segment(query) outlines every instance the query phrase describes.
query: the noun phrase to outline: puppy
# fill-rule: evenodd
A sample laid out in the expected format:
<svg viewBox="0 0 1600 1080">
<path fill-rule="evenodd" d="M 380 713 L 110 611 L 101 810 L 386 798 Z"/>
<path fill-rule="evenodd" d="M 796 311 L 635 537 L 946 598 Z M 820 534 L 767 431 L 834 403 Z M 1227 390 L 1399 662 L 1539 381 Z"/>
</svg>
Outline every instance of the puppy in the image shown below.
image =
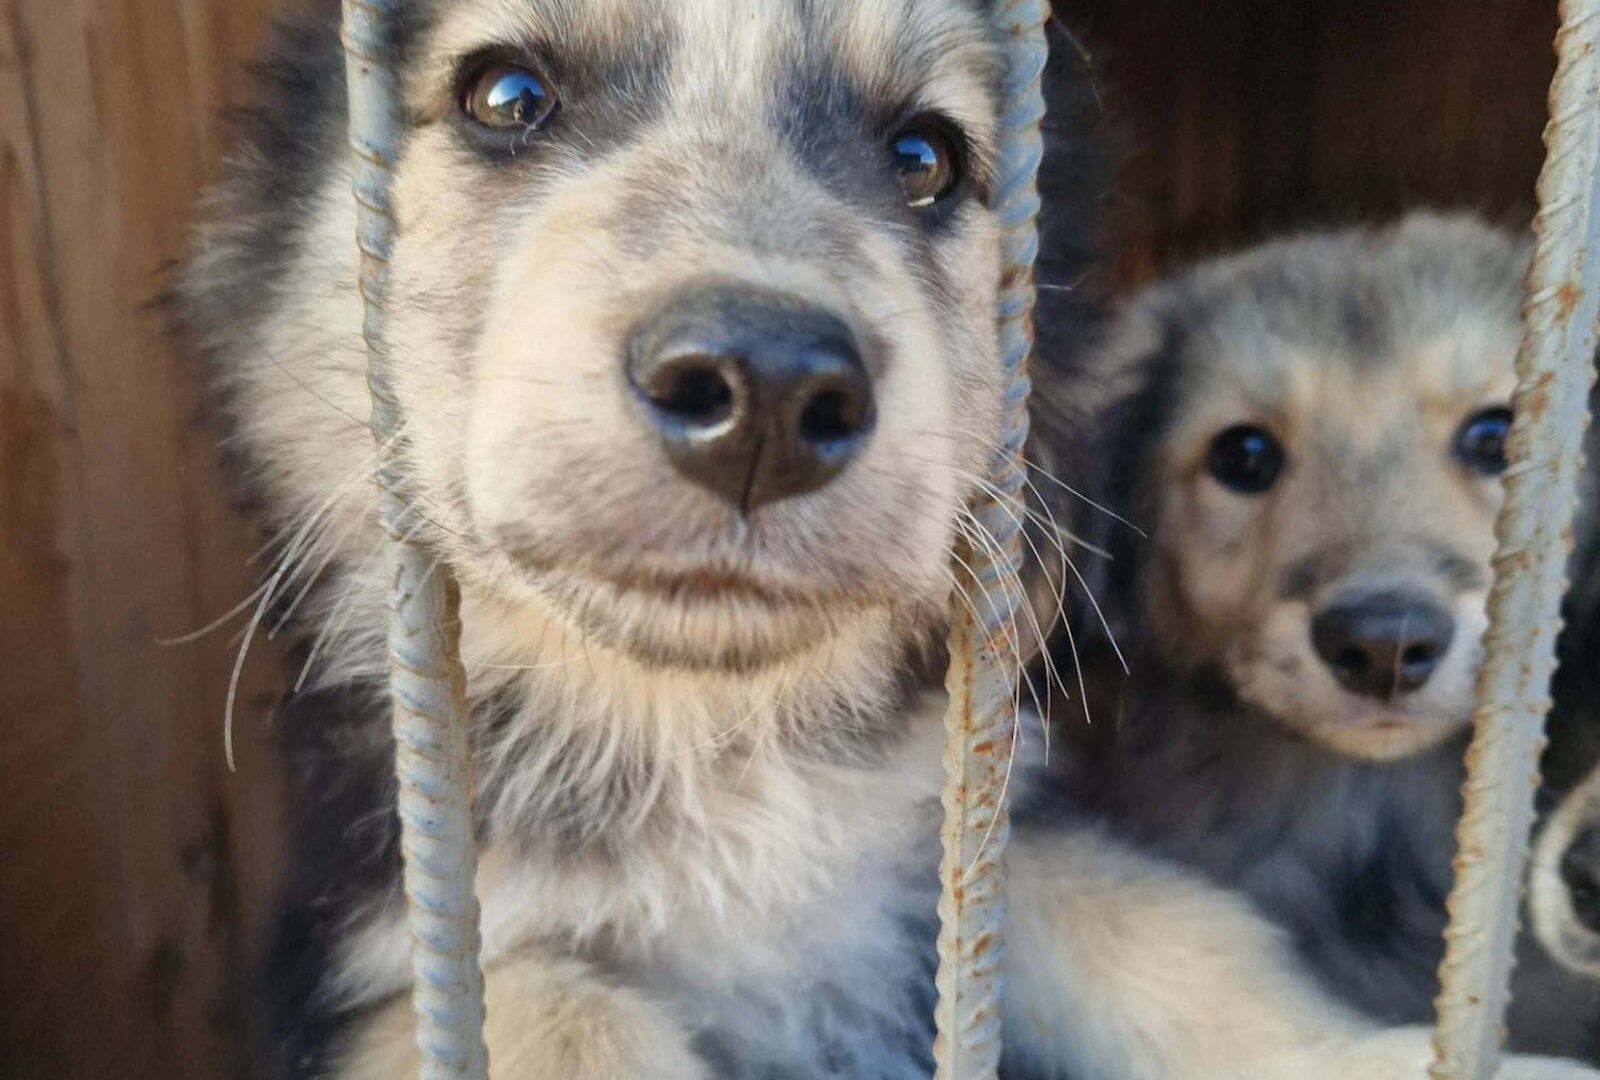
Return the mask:
<svg viewBox="0 0 1600 1080">
<path fill-rule="evenodd" d="M 1419 214 L 1392 226 L 1286 239 L 1207 264 L 1138 295 L 1092 368 L 1103 389 L 1092 465 L 1104 478 L 1097 531 L 1108 553 L 1098 590 L 1122 658 L 1104 642 L 1089 647 L 1090 723 L 1066 723 L 1058 770 L 1069 817 L 1107 822 L 1112 834 L 1243 894 L 1289 935 L 1302 962 L 1344 1002 L 1385 1023 L 1432 1020 L 1466 741 L 1484 632 L 1527 254 L 1525 245 L 1473 220 Z M 1600 992 L 1551 974 L 1548 958 L 1535 951 L 1524 959 L 1521 978 L 1541 992 L 1516 994 L 1512 1044 L 1591 1058 L 1600 1050 Z M 1581 751 L 1557 741 L 1556 756 Z"/>
<path fill-rule="evenodd" d="M 496 1080 L 805 1077 L 904 1080 L 929 1077 L 943 700 L 939 677 L 956 537 L 982 542 L 964 508 L 988 470 L 1004 404 L 996 354 L 997 228 L 993 207 L 1003 55 L 986 0 L 418 0 L 401 27 L 408 137 L 397 162 L 388 346 L 405 428 L 388 446 L 371 441 L 335 8 L 326 2 L 283 34 L 178 286 L 180 322 L 210 360 L 230 450 L 281 554 L 261 603 L 307 628 L 308 688 L 284 709 L 300 843 L 267 980 L 284 1076 L 384 1080 L 416 1072 L 384 674 L 384 584 L 371 475 L 380 458 L 403 474 L 424 541 L 459 580 L 478 781 L 488 1052 Z M 1016 983 L 1044 988 L 1016 1005 L 1012 1056 L 1038 1075 L 1294 1078 L 1313 1060 L 1327 1075 L 1421 1077 L 1426 1033 L 1378 1031 L 1301 986 L 1267 927 L 1227 895 L 1161 866 L 1048 839 L 1017 849 L 1020 954 L 1033 954 Z M 1070 71 L 1051 70 L 1049 91 L 1065 127 L 1050 132 L 1046 280 L 1076 281 L 1088 214 Z M 1151 1005 L 1147 980 L 1114 989 L 1096 952 L 1120 934 L 1163 967 L 1236 982 L 1255 1019 L 1229 1027 Z M 1075 341 L 1077 299 L 1054 291 L 1038 314 L 1047 346 Z M 1183 918 L 1219 928 L 1207 942 L 1162 941 Z M 1065 1029 L 1092 999 L 1093 1030 L 1062 1045 Z M 1067 359 L 1050 346 L 1034 374 L 1048 386 Z M 1066 440 L 1042 397 L 1034 421 L 1047 439 Z"/>
</svg>

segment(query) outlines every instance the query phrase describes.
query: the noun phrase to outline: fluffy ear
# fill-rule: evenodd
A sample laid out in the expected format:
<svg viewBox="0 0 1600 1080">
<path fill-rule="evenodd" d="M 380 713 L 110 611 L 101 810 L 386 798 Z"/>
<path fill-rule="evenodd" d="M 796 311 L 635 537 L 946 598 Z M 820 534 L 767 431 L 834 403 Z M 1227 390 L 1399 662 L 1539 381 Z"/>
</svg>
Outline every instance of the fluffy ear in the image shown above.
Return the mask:
<svg viewBox="0 0 1600 1080">
<path fill-rule="evenodd" d="M 1084 53 L 1057 18 L 1048 25 L 1051 51 L 1043 82 L 1048 109 L 1044 125 L 1045 147 L 1039 178 L 1041 200 L 1040 247 L 1036 269 L 1039 292 L 1035 314 L 1034 391 L 1030 408 L 1032 428 L 1026 454 L 1030 463 L 1025 497 L 1029 506 L 1026 587 L 1039 627 L 1047 631 L 1059 621 L 1064 584 L 1072 579 L 1059 554 L 1072 506 L 1066 491 L 1051 477 L 1059 477 L 1059 449 L 1085 437 L 1083 417 L 1066 386 L 1104 333 L 1108 304 L 1104 276 L 1106 238 L 1102 228 L 1108 140 L 1094 87 L 1095 76 Z"/>
<path fill-rule="evenodd" d="M 1176 406 L 1179 342 L 1168 315 L 1168 296 L 1157 286 L 1138 296 L 1126 309 L 1103 344 L 1091 353 L 1071 379 L 1050 389 L 1074 415 L 1073 435 L 1053 442 L 1041 454 L 1041 467 L 1050 471 L 1067 500 L 1061 519 L 1069 535 L 1064 538 L 1075 569 L 1067 581 L 1068 612 L 1079 646 L 1103 644 L 1108 634 L 1120 643 L 1132 642 L 1140 634 L 1144 571 L 1155 500 L 1147 482 L 1154 453 Z"/>
</svg>

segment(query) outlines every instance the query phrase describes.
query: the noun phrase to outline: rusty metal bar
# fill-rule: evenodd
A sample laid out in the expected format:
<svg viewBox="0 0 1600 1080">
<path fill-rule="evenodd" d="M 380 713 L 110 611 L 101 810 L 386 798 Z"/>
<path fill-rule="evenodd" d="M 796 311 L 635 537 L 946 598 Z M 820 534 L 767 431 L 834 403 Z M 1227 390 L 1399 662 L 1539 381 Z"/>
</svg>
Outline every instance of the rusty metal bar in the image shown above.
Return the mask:
<svg viewBox="0 0 1600 1080">
<path fill-rule="evenodd" d="M 1008 47 L 1008 71 L 1003 90 L 1002 149 L 995 206 L 1003 227 L 1003 276 L 999 315 L 1001 358 L 1007 380 L 1005 427 L 992 471 L 993 497 L 984 496 L 972 509 L 992 541 L 962 552 L 980 593 L 969 602 L 958 595 L 953 603 L 950 655 L 941 883 L 936 1057 L 938 1080 L 979 1080 L 996 1076 L 1000 1054 L 999 978 L 1003 952 L 1004 889 L 1002 855 L 1009 830 L 1004 790 L 1017 723 L 1018 656 L 1015 647 L 1017 615 L 1025 601 L 1021 591 L 1023 448 L 1028 432 L 1028 359 L 1032 348 L 1039 204 L 1037 176 L 1043 152 L 1041 125 L 1045 111 L 1041 80 L 1047 55 L 1045 23 L 1050 11 L 1046 0 L 1004 0 L 995 12 Z"/>
<path fill-rule="evenodd" d="M 1563 0 L 1556 46 L 1560 62 L 1551 90 L 1546 163 L 1540 179 L 1535 253 L 1529 277 L 1525 341 L 1517 361 L 1516 420 L 1510 437 L 1505 502 L 1498 524 L 1499 548 L 1472 741 L 1444 960 L 1432 1076 L 1440 1080 L 1489 1080 L 1497 1070 L 1519 915 L 1520 882 L 1534 815 L 1533 802 L 1549 696 L 1578 488 L 1600 308 L 1600 0 Z"/>
<path fill-rule="evenodd" d="M 355 191 L 374 433 L 380 448 L 377 469 L 381 519 L 390 537 L 390 670 L 408 916 L 413 941 L 414 1001 L 423 1079 L 486 1080 L 483 979 L 479 964 L 479 911 L 474 891 L 476 855 L 471 805 L 471 751 L 464 674 L 459 658 L 459 593 L 448 571 L 414 539 L 419 532 L 392 448 L 404 422 L 389 377 L 384 311 L 389 261 L 395 230 L 389 189 L 405 121 L 394 65 L 401 0 L 344 0 L 342 35 L 346 56 Z"/>
</svg>

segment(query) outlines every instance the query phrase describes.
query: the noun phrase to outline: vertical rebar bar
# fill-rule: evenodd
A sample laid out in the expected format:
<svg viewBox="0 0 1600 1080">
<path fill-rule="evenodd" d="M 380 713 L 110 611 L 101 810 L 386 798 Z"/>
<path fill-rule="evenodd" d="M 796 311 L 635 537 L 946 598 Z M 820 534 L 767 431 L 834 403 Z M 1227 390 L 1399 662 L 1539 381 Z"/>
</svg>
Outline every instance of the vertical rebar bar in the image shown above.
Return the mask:
<svg viewBox="0 0 1600 1080">
<path fill-rule="evenodd" d="M 459 658 L 459 594 L 449 573 L 416 539 L 418 528 L 405 495 L 394 446 L 404 424 L 390 379 L 385 334 L 387 275 L 395 228 L 389 187 L 405 124 L 395 65 L 402 0 L 343 0 L 343 38 L 346 57 L 354 179 L 374 433 L 378 446 L 377 477 L 381 520 L 389 535 L 390 671 L 406 896 L 412 940 L 417 1037 L 423 1080 L 485 1080 L 487 1071 L 475 877 L 476 856 L 472 812 L 471 750 L 464 675 Z"/>
<path fill-rule="evenodd" d="M 963 552 L 978 588 L 970 606 L 958 596 L 953 604 L 942 842 L 936 1059 L 938 1080 L 978 1080 L 996 1075 L 1000 1054 L 999 986 L 1004 908 L 1002 855 L 1008 832 L 1005 781 L 1016 729 L 1018 680 L 1017 615 L 1025 601 L 1021 591 L 1023 451 L 1028 432 L 1029 358 L 1033 342 L 1034 266 L 1038 248 L 1038 171 L 1043 152 L 1041 125 L 1045 110 L 1041 81 L 1047 54 L 1045 0 L 1004 0 L 995 12 L 1009 52 L 1002 106 L 1002 149 L 995 206 L 1003 227 L 1003 271 L 999 316 L 1001 358 L 1006 378 L 1005 427 L 991 477 L 995 496 L 982 498 L 972 509 L 995 543 Z"/>
<path fill-rule="evenodd" d="M 1532 823 L 1544 718 L 1547 713 L 1580 472 L 1600 314 L 1600 41 L 1600 0 L 1563 0 L 1549 123 L 1525 313 L 1526 339 L 1517 361 L 1516 417 L 1509 443 L 1505 502 L 1498 524 L 1499 547 L 1468 770 L 1441 980 L 1433 1076 L 1439 1080 L 1490 1080 L 1497 1068 L 1519 916 L 1520 887 Z"/>
</svg>

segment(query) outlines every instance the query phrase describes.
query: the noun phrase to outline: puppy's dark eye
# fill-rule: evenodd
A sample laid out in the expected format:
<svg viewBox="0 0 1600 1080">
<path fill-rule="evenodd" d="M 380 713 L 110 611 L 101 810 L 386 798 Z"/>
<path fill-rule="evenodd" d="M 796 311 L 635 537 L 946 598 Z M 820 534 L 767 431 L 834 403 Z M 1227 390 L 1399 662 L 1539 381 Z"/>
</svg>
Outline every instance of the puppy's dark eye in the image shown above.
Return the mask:
<svg viewBox="0 0 1600 1080">
<path fill-rule="evenodd" d="M 1504 407 L 1495 407 L 1480 412 L 1469 418 L 1462 426 L 1455 439 L 1454 452 L 1465 465 L 1484 476 L 1499 476 L 1507 467 L 1506 446 L 1513 419 L 1512 410 Z"/>
<path fill-rule="evenodd" d="M 943 124 L 932 120 L 916 121 L 893 137 L 890 143 L 893 165 L 899 176 L 907 205 L 916 209 L 932 208 L 955 192 L 962 178 L 962 164 L 957 142 Z"/>
<path fill-rule="evenodd" d="M 485 127 L 496 130 L 529 131 L 542 127 L 556 109 L 557 101 L 546 80 L 531 70 L 507 64 L 496 64 L 488 67 L 468 81 L 463 98 L 462 109 L 469 117 Z"/>
<path fill-rule="evenodd" d="M 1258 495 L 1268 491 L 1282 474 L 1286 460 L 1285 450 L 1276 437 L 1263 429 L 1248 425 L 1241 425 L 1226 430 L 1214 439 L 1209 449 L 1207 468 L 1211 476 L 1224 486 L 1241 494 Z"/>
</svg>

